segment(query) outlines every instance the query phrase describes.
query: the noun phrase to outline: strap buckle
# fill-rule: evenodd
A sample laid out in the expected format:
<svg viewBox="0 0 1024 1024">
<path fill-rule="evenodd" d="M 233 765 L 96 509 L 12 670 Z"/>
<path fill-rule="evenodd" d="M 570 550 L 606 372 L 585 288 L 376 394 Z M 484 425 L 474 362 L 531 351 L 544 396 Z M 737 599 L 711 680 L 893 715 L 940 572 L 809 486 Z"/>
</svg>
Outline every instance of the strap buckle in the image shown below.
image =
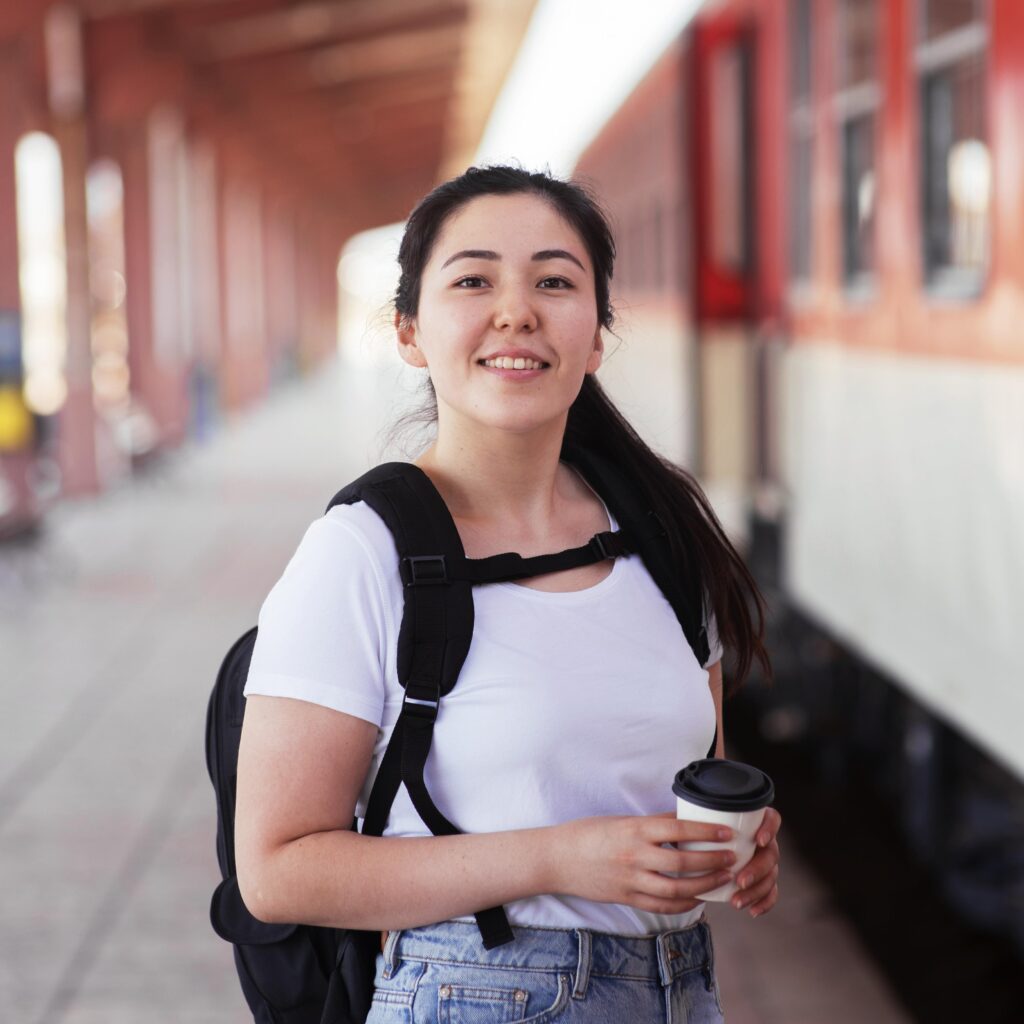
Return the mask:
<svg viewBox="0 0 1024 1024">
<path fill-rule="evenodd" d="M 588 544 L 591 550 L 602 560 L 614 558 L 614 554 L 609 551 L 606 545 L 602 534 L 599 533 L 592 536 Z"/>
<path fill-rule="evenodd" d="M 427 555 L 425 556 L 405 556 L 400 563 L 400 574 L 405 586 L 432 585 L 445 584 L 449 582 L 447 574 L 446 560 L 444 555 Z"/>
<path fill-rule="evenodd" d="M 407 690 L 403 697 L 403 702 L 400 714 L 431 722 L 436 722 L 439 706 L 439 700 L 426 700 L 409 697 Z"/>
</svg>

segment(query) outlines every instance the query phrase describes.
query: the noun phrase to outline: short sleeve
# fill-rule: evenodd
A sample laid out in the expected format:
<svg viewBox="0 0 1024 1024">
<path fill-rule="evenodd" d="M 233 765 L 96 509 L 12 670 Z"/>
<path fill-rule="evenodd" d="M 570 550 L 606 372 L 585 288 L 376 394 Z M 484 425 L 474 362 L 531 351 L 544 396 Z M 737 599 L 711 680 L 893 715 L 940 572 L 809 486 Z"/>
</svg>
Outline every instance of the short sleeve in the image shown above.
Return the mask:
<svg viewBox="0 0 1024 1024">
<path fill-rule="evenodd" d="M 719 637 L 716 617 L 713 611 L 710 610 L 705 625 L 709 649 L 709 654 L 702 667 L 707 668 L 720 660 L 724 654 L 724 650 Z"/>
<path fill-rule="evenodd" d="M 337 710 L 380 725 L 385 701 L 388 619 L 384 585 L 378 559 L 357 530 L 339 518 L 323 517 L 309 527 L 287 567 L 260 608 L 257 637 L 243 694 L 294 697 Z"/>
</svg>

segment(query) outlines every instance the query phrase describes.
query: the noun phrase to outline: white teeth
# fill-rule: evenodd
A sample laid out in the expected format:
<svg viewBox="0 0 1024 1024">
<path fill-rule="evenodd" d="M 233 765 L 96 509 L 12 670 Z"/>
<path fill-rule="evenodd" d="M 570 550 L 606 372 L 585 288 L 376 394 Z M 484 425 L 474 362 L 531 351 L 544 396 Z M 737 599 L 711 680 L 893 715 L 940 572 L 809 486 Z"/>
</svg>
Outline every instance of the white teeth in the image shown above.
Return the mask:
<svg viewBox="0 0 1024 1024">
<path fill-rule="evenodd" d="M 544 364 L 534 360 L 521 357 L 516 358 L 504 356 L 486 360 L 483 361 L 483 365 L 496 368 L 522 370 L 533 370 L 543 368 Z"/>
</svg>

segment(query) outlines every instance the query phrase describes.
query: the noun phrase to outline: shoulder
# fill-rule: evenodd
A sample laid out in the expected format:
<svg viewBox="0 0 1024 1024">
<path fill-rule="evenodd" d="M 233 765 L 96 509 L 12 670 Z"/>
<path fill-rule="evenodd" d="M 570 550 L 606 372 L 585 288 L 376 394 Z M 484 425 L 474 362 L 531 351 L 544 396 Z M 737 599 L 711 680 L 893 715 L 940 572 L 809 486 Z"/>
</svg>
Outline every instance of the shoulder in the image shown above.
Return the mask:
<svg viewBox="0 0 1024 1024">
<path fill-rule="evenodd" d="M 325 535 L 324 542 L 353 553 L 359 551 L 368 560 L 383 569 L 397 563 L 397 549 L 391 532 L 381 517 L 365 502 L 360 501 L 350 504 L 336 505 L 310 527 Z"/>
<path fill-rule="evenodd" d="M 336 506 L 309 525 L 274 591 L 287 591 L 293 595 L 319 593 L 326 598 L 333 594 L 352 594 L 353 590 L 368 592 L 375 598 L 386 601 L 398 578 L 397 551 L 391 534 L 383 520 L 365 502 Z"/>
</svg>

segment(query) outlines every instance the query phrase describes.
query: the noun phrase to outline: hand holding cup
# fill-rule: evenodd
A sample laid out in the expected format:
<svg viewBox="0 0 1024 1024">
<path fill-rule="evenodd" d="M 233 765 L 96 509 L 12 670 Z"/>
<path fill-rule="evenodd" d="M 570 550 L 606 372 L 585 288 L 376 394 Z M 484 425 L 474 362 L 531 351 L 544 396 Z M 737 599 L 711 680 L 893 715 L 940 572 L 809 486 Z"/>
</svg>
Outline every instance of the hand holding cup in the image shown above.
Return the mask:
<svg viewBox="0 0 1024 1024">
<path fill-rule="evenodd" d="M 673 790 L 677 798 L 677 815 L 678 819 L 723 825 L 732 828 L 735 836 L 728 843 L 690 842 L 678 843 L 680 849 L 697 850 L 730 849 L 736 854 L 734 879 L 701 895 L 705 901 L 726 901 L 735 896 L 738 887 L 735 878 L 743 873 L 755 856 L 757 834 L 768 818 L 769 805 L 774 797 L 774 784 L 765 773 L 752 766 L 724 759 L 704 759 L 693 762 L 677 774 L 673 783 Z M 772 811 L 771 818 L 777 818 L 777 812 Z"/>
</svg>

